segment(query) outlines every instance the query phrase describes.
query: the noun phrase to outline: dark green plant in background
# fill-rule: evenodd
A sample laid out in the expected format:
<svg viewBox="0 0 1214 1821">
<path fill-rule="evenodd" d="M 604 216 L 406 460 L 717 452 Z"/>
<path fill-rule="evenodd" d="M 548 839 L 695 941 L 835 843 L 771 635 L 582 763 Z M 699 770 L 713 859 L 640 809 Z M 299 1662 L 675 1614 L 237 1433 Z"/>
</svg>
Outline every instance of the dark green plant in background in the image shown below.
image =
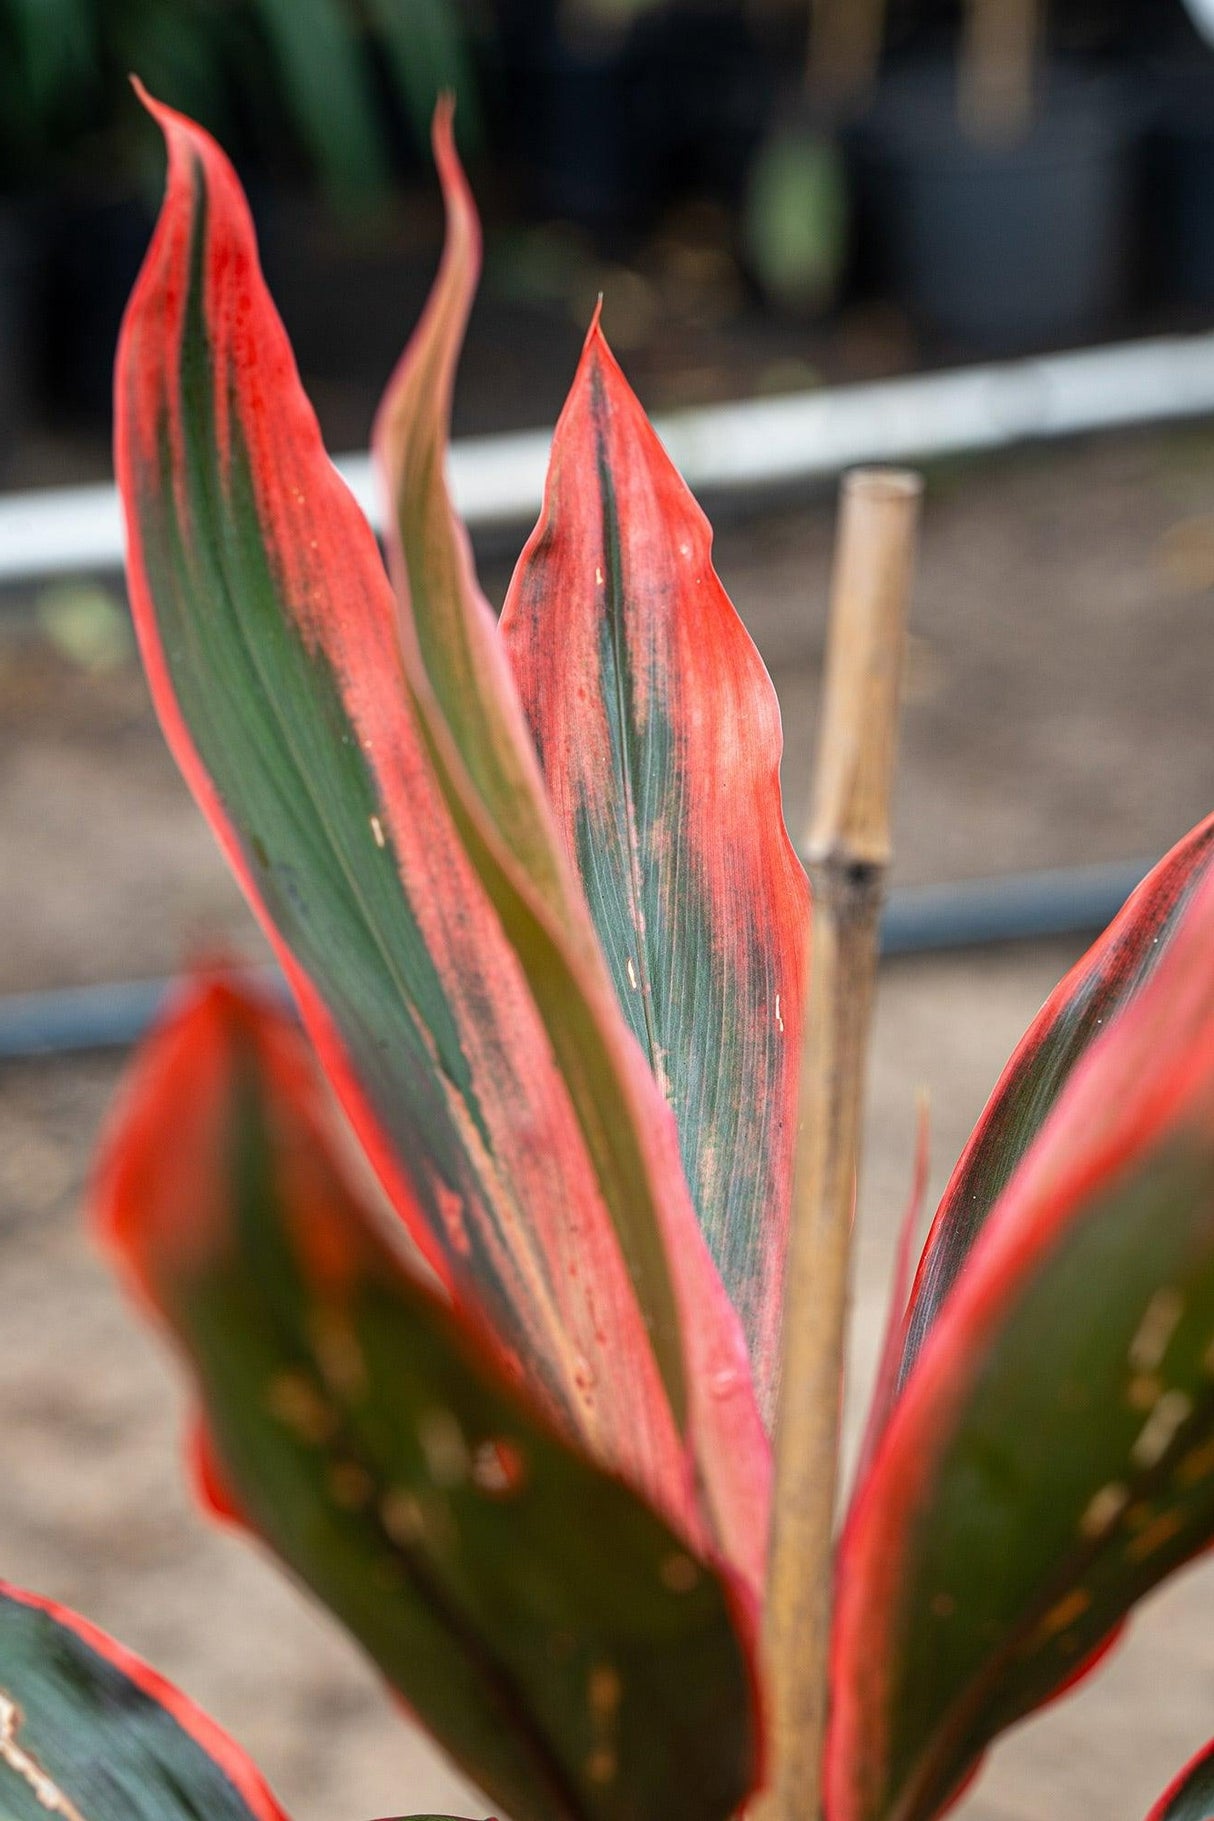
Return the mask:
<svg viewBox="0 0 1214 1821">
<path fill-rule="evenodd" d="M 423 145 L 436 98 L 447 89 L 459 95 L 462 140 L 467 151 L 478 144 L 480 120 L 469 44 L 477 22 L 463 0 L 0 0 L 0 189 L 35 190 L 94 157 L 99 143 L 129 167 L 140 163 L 145 142 L 132 136 L 126 77 L 136 68 L 164 95 L 254 152 L 266 155 L 286 141 L 300 160 L 339 202 L 384 190 L 392 175 L 395 126 Z"/>
</svg>

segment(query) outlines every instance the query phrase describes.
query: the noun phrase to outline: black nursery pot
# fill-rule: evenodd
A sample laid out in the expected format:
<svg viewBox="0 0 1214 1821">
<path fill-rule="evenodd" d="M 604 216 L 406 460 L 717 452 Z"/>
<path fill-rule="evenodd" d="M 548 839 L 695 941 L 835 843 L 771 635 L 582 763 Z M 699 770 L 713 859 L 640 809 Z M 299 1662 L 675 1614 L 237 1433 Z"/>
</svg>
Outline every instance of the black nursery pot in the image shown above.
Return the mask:
<svg viewBox="0 0 1214 1821">
<path fill-rule="evenodd" d="M 1113 78 L 1054 70 L 1040 83 L 1033 122 L 1013 143 L 982 141 L 963 130 L 958 119 L 956 70 L 949 64 L 897 71 L 885 84 L 854 138 L 862 226 L 871 270 L 921 324 L 965 345 L 1002 353 L 1082 340 L 1101 329 L 1124 303 L 1140 124 L 1121 84 Z"/>
<path fill-rule="evenodd" d="M 1147 217 L 1150 234 L 1151 267 L 1164 293 L 1207 310 L 1214 306 L 1214 59 L 1204 54 L 1156 71 L 1148 176 Z"/>
<path fill-rule="evenodd" d="M 522 13 L 504 33 L 503 70 L 510 105 L 505 134 L 521 166 L 525 204 L 531 214 L 567 219 L 598 233 L 630 227 L 642 211 L 644 196 L 632 128 L 628 78 L 621 40 L 614 36 L 568 38 L 542 7 L 533 19 Z"/>
<path fill-rule="evenodd" d="M 29 377 L 33 364 L 32 355 L 36 261 L 32 245 L 30 213 L 21 203 L 0 196 L 0 478 L 7 478 L 11 470 L 14 453 L 29 419 L 32 403 Z"/>
<path fill-rule="evenodd" d="M 39 323 L 40 361 L 44 394 L 54 413 L 61 418 L 103 426 L 110 422 L 113 364 L 122 316 L 156 222 L 154 199 L 133 187 L 92 190 L 80 185 L 56 199 L 47 212 L 47 241 Z"/>
<path fill-rule="evenodd" d="M 594 33 L 566 30 L 553 9 L 537 2 L 533 11 L 516 3 L 503 33 L 503 71 L 511 105 L 507 129 L 523 171 L 527 204 L 533 213 L 566 218 L 600 235 L 644 230 L 671 200 L 691 190 L 735 202 L 744 188 L 745 175 L 771 109 L 775 83 L 771 61 L 741 9 L 713 0 L 676 0 L 637 19 L 628 31 Z"/>
</svg>

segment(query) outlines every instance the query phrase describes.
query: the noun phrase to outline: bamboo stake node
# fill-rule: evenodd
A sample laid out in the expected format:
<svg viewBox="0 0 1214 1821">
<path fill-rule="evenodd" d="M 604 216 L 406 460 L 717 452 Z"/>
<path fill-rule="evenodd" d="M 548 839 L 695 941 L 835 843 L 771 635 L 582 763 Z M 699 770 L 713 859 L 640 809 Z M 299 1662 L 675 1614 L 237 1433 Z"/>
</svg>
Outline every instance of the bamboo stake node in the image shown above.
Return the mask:
<svg viewBox="0 0 1214 1821">
<path fill-rule="evenodd" d="M 890 854 L 890 812 L 904 628 L 923 483 L 908 470 L 858 469 L 844 480 L 833 580 L 830 630 L 813 797 L 806 842 L 813 896 L 813 928 L 791 1224 L 786 1271 L 780 1393 L 777 1416 L 772 1541 L 764 1640 L 772 1725 L 772 1778 L 756 1809 L 756 1821 L 815 1821 L 821 1810 L 840 1408 L 852 1216 L 880 914 Z"/>
</svg>

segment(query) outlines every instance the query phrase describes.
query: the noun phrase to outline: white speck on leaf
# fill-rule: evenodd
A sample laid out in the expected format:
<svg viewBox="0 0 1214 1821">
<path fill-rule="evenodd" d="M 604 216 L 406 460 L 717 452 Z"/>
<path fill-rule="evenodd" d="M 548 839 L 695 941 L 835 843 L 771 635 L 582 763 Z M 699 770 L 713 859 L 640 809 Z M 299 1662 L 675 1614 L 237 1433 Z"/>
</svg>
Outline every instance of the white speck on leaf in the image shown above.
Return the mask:
<svg viewBox="0 0 1214 1821">
<path fill-rule="evenodd" d="M 1153 1467 L 1163 1456 L 1192 1410 L 1192 1400 L 1187 1393 L 1175 1389 L 1164 1393 L 1155 1406 L 1132 1448 L 1131 1457 L 1135 1464 L 1144 1468 Z"/>
</svg>

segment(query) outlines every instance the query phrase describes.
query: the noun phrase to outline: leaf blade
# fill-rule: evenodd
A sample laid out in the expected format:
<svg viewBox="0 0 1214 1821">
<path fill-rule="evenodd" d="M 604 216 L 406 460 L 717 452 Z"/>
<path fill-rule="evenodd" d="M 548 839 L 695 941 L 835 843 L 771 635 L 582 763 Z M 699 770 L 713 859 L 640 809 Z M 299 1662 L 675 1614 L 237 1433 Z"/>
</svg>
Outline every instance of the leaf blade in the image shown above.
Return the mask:
<svg viewBox="0 0 1214 1821">
<path fill-rule="evenodd" d="M 371 530 L 329 462 L 259 270 L 247 208 L 232 170 L 213 141 L 181 116 L 154 106 L 170 145 L 169 185 L 163 214 L 124 325 L 117 378 L 116 460 L 127 516 L 131 595 L 146 668 L 168 742 L 278 954 L 324 1062 L 403 1219 L 441 1279 L 480 1299 L 509 1346 L 539 1374 L 551 1408 L 695 1534 L 702 1526 L 681 1436 L 570 1097 L 520 964 L 456 828 L 404 665 L 394 601 Z M 678 1339 L 665 1324 L 667 1359 Z"/>
<path fill-rule="evenodd" d="M 738 1319 L 713 1268 L 689 1197 L 671 1114 L 624 1023 L 575 870 L 560 842 L 499 628 L 477 585 L 464 529 L 453 511 L 444 476 L 454 375 L 479 268 L 479 225 L 453 142 L 450 107 L 435 115 L 434 146 L 449 221 L 442 263 L 428 307 L 388 389 L 376 424 L 375 449 L 388 498 L 389 550 L 400 613 L 403 659 L 416 710 L 452 817 L 527 977 L 614 1222 L 677 1421 L 686 1418 L 715 1525 L 731 1554 L 759 1580 L 766 1529 L 767 1446 L 752 1391 Z"/>
<path fill-rule="evenodd" d="M 543 511 L 510 585 L 502 626 L 565 845 L 580 873 L 623 1011 L 677 1117 L 685 1170 L 709 1245 L 746 1330 L 764 1409 L 772 1404 L 788 1213 L 809 915 L 808 886 L 785 831 L 778 784 L 782 740 L 778 704 L 761 660 L 712 568 L 708 523 L 674 469 L 607 347 L 596 318 L 555 436 Z"/>
<path fill-rule="evenodd" d="M 736 1589 L 627 1487 L 562 1439 L 522 1393 L 492 1339 L 419 1286 L 341 1161 L 304 1041 L 282 1013 L 222 983 L 202 982 L 171 1016 L 140 1058 L 107 1143 L 94 1207 L 103 1234 L 186 1356 L 205 1411 L 209 1485 L 338 1616 L 470 1775 L 515 1817 L 621 1817 L 686 1802 L 688 1815 L 726 1818 L 754 1781 L 755 1726 L 749 1662 Z"/>
<path fill-rule="evenodd" d="M 833 1655 L 836 1694 L 828 1754 L 830 1821 L 926 1821 L 952 1804 L 992 1737 L 1083 1674 L 1111 1644 L 1133 1603 L 1214 1537 L 1214 1219 L 1214 880 L 1204 880 L 1153 977 L 1077 1068 L 976 1244 L 900 1398 L 850 1515 L 840 1553 Z"/>
<path fill-rule="evenodd" d="M 954 1171 L 933 1221 L 910 1299 L 899 1379 L 904 1385 L 921 1348 L 994 1205 L 1095 1037 L 1130 1003 L 1149 978 L 1183 920 L 1186 905 L 1214 859 L 1214 818 L 1208 818 L 1180 841 L 1137 888 L 1112 924 L 1052 993 L 1010 1059 Z"/>
<path fill-rule="evenodd" d="M 211 1821 L 287 1821 L 263 1779 L 241 1750 L 178 1690 L 91 1624 L 57 1604 L 0 1581 L 0 1806 L 8 1821 L 44 1821 L 48 1813 L 94 1821 L 194 1821 L 202 1813 Z"/>
<path fill-rule="evenodd" d="M 1148 1816 L 1146 1821 L 1214 1821 L 1214 1742 L 1204 1748 L 1180 1774 Z"/>
</svg>

